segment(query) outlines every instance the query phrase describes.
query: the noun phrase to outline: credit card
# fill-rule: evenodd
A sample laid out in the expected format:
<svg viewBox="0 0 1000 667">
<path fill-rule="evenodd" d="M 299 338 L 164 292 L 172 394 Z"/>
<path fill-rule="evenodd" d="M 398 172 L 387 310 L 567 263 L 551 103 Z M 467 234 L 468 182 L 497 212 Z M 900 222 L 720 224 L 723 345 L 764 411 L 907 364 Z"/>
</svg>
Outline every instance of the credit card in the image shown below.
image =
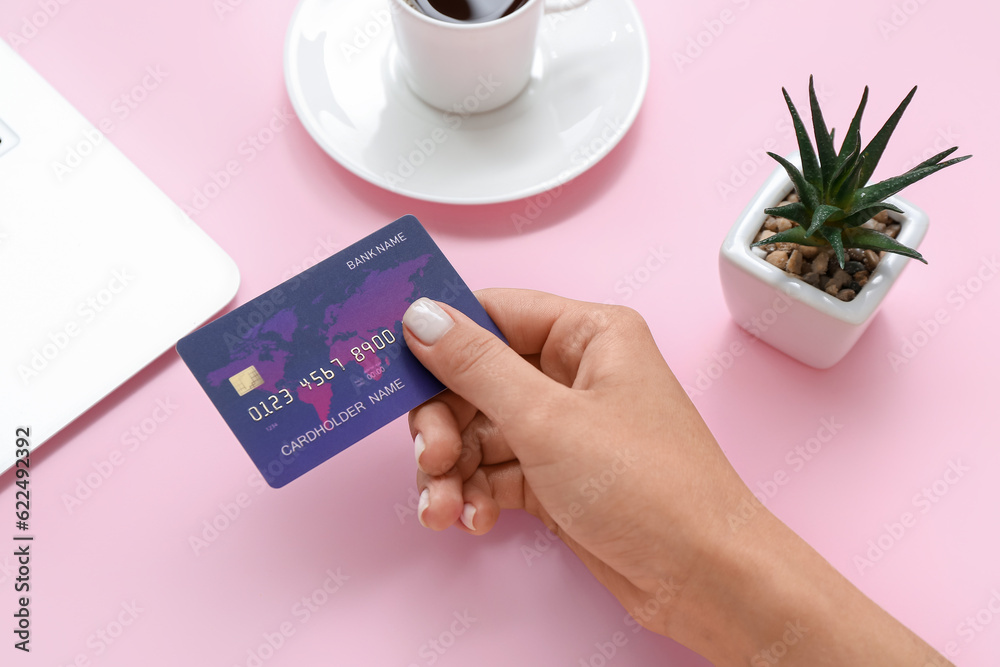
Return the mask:
<svg viewBox="0 0 1000 667">
<path fill-rule="evenodd" d="M 280 488 L 442 391 L 445 387 L 425 369 L 407 347 L 402 334 L 402 316 L 411 303 L 422 296 L 447 303 L 504 339 L 477 299 L 417 219 L 407 215 L 179 340 L 177 351 L 269 485 Z"/>
</svg>

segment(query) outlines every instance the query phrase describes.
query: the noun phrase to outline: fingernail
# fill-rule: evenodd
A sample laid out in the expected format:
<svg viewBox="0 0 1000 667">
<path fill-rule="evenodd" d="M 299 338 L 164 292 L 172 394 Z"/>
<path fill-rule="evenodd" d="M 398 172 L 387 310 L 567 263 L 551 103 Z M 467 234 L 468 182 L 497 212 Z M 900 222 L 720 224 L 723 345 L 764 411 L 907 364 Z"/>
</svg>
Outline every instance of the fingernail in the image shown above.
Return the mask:
<svg viewBox="0 0 1000 667">
<path fill-rule="evenodd" d="M 427 345 L 433 345 L 449 330 L 454 326 L 454 321 L 432 300 L 422 297 L 409 306 L 403 317 L 403 324 L 413 332 L 421 342 Z"/>
<path fill-rule="evenodd" d="M 474 523 L 474 519 L 476 512 L 475 506 L 470 503 L 465 503 L 461 517 L 461 520 L 464 525 L 471 530 L 475 530 Z"/>
<path fill-rule="evenodd" d="M 421 456 L 425 449 L 425 443 L 421 433 L 418 432 L 414 440 L 415 459 L 419 467 Z"/>
<path fill-rule="evenodd" d="M 427 527 L 426 523 L 424 522 L 423 515 L 429 506 L 430 499 L 429 494 L 429 489 L 425 488 L 420 494 L 417 512 L 418 519 L 422 526 Z"/>
</svg>

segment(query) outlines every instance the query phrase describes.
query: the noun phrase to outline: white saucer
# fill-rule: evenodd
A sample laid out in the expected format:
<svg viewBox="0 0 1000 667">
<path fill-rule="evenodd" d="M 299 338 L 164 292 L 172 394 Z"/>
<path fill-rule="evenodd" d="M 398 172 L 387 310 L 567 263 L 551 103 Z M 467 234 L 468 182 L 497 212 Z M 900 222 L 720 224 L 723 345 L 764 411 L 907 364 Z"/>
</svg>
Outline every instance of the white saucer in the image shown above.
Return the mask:
<svg viewBox="0 0 1000 667">
<path fill-rule="evenodd" d="M 633 123 L 645 95 L 649 74 L 649 49 L 642 22 L 631 0 L 593 0 L 579 8 L 547 15 L 543 20 L 531 81 L 523 93 L 510 104 L 491 112 L 464 116 L 437 111 L 414 96 L 402 78 L 387 0 L 301 0 L 290 23 L 285 46 L 285 78 L 292 103 L 305 128 L 326 152 L 356 175 L 389 190 L 418 199 L 455 204 L 485 204 L 524 198 L 563 184 L 587 170 L 614 147 Z"/>
</svg>

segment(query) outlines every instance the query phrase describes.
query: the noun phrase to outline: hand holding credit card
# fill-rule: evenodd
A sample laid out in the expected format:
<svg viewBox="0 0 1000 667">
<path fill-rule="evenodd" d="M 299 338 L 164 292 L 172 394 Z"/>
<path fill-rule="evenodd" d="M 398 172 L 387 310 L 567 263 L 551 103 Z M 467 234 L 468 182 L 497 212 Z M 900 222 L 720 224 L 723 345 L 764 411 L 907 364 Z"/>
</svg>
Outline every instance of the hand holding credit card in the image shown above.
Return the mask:
<svg viewBox="0 0 1000 667">
<path fill-rule="evenodd" d="M 179 340 L 177 351 L 269 484 L 278 489 L 445 389 L 443 385 L 420 364 L 404 344 L 401 319 L 409 304 L 422 296 L 447 303 L 502 338 L 482 306 L 416 218 L 407 215 Z"/>
</svg>

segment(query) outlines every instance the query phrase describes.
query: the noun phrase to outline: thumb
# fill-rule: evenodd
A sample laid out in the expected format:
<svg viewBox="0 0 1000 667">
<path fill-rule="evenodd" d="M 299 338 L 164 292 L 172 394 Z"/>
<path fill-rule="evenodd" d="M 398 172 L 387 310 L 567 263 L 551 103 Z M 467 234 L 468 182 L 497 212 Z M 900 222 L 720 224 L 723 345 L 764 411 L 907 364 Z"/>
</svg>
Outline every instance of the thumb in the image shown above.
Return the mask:
<svg viewBox="0 0 1000 667">
<path fill-rule="evenodd" d="M 473 405 L 500 429 L 509 424 L 513 416 L 520 418 L 550 392 L 562 390 L 563 386 L 543 374 L 491 332 L 484 329 L 461 312 L 445 304 L 439 304 L 427 298 L 420 298 L 409 306 L 402 319 L 404 336 L 409 348 L 423 365 L 447 387 Z"/>
</svg>

